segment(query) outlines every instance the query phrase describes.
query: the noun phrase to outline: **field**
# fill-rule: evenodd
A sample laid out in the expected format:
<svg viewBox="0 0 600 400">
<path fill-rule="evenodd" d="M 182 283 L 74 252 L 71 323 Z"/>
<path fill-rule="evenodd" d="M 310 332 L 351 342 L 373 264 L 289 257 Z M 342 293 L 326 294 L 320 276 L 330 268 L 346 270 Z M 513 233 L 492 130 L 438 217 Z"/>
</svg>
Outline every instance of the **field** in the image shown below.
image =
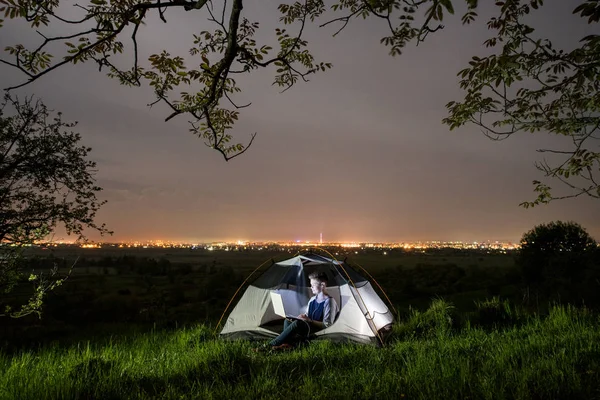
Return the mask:
<svg viewBox="0 0 600 400">
<path fill-rule="evenodd" d="M 600 398 L 600 318 L 589 308 L 560 305 L 526 295 L 512 254 L 452 251 L 407 252 L 403 251 L 365 251 L 338 253 L 339 258 L 363 267 L 382 285 L 397 310 L 398 321 L 384 348 L 317 342 L 288 353 L 263 354 L 252 351 L 256 343 L 222 341 L 215 336 L 216 324 L 231 296 L 252 270 L 262 264 L 289 258 L 295 253 L 271 249 L 260 251 L 234 252 L 179 249 L 57 249 L 52 255 L 64 273 L 79 255 L 77 264 L 66 283 L 48 297 L 42 320 L 32 316 L 18 320 L 2 320 L 0 363 L 0 399 L 202 398 L 280 398 L 286 396 L 320 398 L 456 398 L 487 399 L 506 398 L 589 399 Z M 38 268 L 48 268 L 47 257 L 39 260 Z M 30 256 L 46 256 L 46 251 L 38 250 Z M 26 295 L 25 287 L 16 295 Z"/>
<path fill-rule="evenodd" d="M 29 256 L 41 258 L 37 269 L 42 271 L 57 263 L 64 275 L 77 259 L 72 273 L 65 284 L 48 297 L 42 320 L 34 316 L 6 322 L 10 328 L 2 337 L 6 346 L 14 347 L 20 342 L 63 340 L 71 338 L 86 339 L 86 332 L 113 334 L 125 330 L 143 331 L 153 328 L 170 328 L 200 323 L 216 323 L 235 292 L 253 270 L 264 264 L 257 274 L 269 267 L 271 260 L 279 261 L 297 254 L 297 249 L 282 251 L 275 249 L 236 252 L 181 249 L 122 249 L 116 248 L 96 249 L 58 248 L 53 250 L 35 250 Z M 376 251 L 340 252 L 335 256 L 363 268 L 379 282 L 400 314 L 406 312 L 409 306 L 418 309 L 426 308 L 433 297 L 442 296 L 464 311 L 474 310 L 474 301 L 497 295 L 514 300 L 522 294 L 514 284 L 519 278 L 516 273 L 512 254 L 489 254 L 482 252 L 433 251 L 428 253 L 397 251 Z M 26 286 L 17 295 L 26 296 L 30 287 Z M 49 251 L 55 259 L 48 260 Z"/>
<path fill-rule="evenodd" d="M 337 345 L 326 342 L 315 342 L 305 348 L 287 353 L 268 354 L 254 353 L 249 342 L 224 342 L 214 338 L 210 327 L 199 326 L 168 332 L 152 332 L 125 337 L 115 337 L 109 341 L 83 342 L 68 347 L 56 346 L 0 357 L 0 396 L 4 399 L 104 399 L 261 398 L 273 399 L 287 397 L 326 399 L 365 398 L 450 399 L 596 399 L 600 397 L 600 335 L 597 318 L 570 308 L 553 308 L 547 318 L 532 318 L 522 325 L 500 330 L 469 326 L 454 332 L 443 325 L 434 325 L 420 337 L 402 337 L 407 333 L 398 331 L 385 348 L 355 345 Z M 438 305 L 434 313 L 441 312 Z"/>
</svg>

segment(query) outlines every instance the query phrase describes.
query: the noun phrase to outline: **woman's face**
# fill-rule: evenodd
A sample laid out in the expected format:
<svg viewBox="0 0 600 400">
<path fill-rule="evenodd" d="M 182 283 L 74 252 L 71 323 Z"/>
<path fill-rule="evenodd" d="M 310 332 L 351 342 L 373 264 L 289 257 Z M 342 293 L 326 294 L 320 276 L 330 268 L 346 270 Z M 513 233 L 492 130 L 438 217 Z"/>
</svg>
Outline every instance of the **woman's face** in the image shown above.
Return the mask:
<svg viewBox="0 0 600 400">
<path fill-rule="evenodd" d="M 310 279 L 312 293 L 316 295 L 316 294 L 322 293 L 324 284 L 321 282 L 315 279 Z"/>
</svg>

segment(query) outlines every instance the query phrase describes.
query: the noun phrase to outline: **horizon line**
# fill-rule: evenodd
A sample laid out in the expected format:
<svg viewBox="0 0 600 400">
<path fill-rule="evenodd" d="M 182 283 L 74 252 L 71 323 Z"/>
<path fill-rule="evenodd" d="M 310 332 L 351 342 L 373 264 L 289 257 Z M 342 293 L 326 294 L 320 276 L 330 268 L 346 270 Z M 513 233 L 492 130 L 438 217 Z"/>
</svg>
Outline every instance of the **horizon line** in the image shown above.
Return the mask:
<svg viewBox="0 0 600 400">
<path fill-rule="evenodd" d="M 152 243 L 175 244 L 217 244 L 222 243 L 240 245 L 245 245 L 257 243 L 292 244 L 304 245 L 351 244 L 366 244 L 385 243 L 390 244 L 413 243 L 466 243 L 470 244 L 481 243 L 519 243 L 521 240 L 507 239 L 466 240 L 441 240 L 437 239 L 429 240 L 418 239 L 414 240 L 345 240 L 325 241 L 321 242 L 318 240 L 314 241 L 310 240 L 271 240 L 227 239 L 197 240 L 188 239 L 184 240 L 180 239 L 122 239 L 120 240 L 88 240 L 89 243 L 121 244 L 126 243 L 130 244 L 137 243 Z M 45 243 L 86 243 L 75 240 L 56 239 Z"/>
</svg>

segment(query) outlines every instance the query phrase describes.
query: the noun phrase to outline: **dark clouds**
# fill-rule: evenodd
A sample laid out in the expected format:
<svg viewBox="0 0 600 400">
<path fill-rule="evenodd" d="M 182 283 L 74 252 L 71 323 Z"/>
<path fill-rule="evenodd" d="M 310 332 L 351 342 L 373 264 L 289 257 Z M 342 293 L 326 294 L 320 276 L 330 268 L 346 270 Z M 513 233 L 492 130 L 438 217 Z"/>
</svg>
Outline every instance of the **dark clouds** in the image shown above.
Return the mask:
<svg viewBox="0 0 600 400">
<path fill-rule="evenodd" d="M 466 65 L 470 56 L 487 52 L 480 44 L 489 36 L 482 21 L 470 28 L 449 21 L 444 31 L 416 47 L 410 46 L 401 57 L 390 58 L 379 40 L 386 32 L 377 21 L 356 20 L 338 38 L 329 37 L 336 29 L 310 30 L 307 37 L 317 58 L 334 63 L 334 69 L 281 94 L 271 84 L 273 71 L 262 71 L 239 80 L 244 91 L 238 102 L 253 101 L 252 107 L 243 111 L 235 131 L 238 139 L 245 142 L 254 131 L 259 133 L 252 150 L 228 163 L 188 132 L 186 118 L 163 122 L 168 112 L 163 106 L 146 107 L 152 101 L 151 90 L 124 88 L 99 73 L 93 65 L 68 66 L 20 91 L 40 95 L 48 105 L 63 112 L 66 120 L 78 120 L 85 143 L 93 147 L 92 157 L 98 161 L 98 181 L 104 188 L 102 196 L 109 201 L 97 217 L 115 231 L 114 240 L 146 239 L 209 240 L 224 239 L 287 240 L 318 239 L 320 231 L 326 240 L 516 240 L 535 224 L 557 219 L 577 221 L 600 239 L 600 209 L 598 201 L 586 199 L 567 200 L 528 210 L 517 207 L 520 202 L 533 199 L 531 180 L 540 178 L 532 163 L 540 156 L 534 151 L 555 141 L 541 134 L 523 134 L 502 142 L 491 142 L 472 126 L 451 132 L 440 121 L 446 116 L 445 103 L 461 98 L 456 73 Z M 167 48 L 173 54 L 185 55 L 191 44 L 191 33 L 204 29 L 190 13 L 171 13 L 166 26 L 155 18 L 143 31 L 140 48 L 145 55 Z M 583 36 L 589 28 L 570 15 L 571 4 L 549 4 L 536 25 L 565 45 Z M 277 23 L 276 4 L 249 2 L 244 11 L 250 19 L 260 19 L 263 27 L 258 39 L 272 41 L 272 29 Z M 8 23 L 1 30 L 0 47 L 30 38 L 22 27 Z M 20 77 L 2 65 L 0 81 L 3 88 Z"/>
</svg>

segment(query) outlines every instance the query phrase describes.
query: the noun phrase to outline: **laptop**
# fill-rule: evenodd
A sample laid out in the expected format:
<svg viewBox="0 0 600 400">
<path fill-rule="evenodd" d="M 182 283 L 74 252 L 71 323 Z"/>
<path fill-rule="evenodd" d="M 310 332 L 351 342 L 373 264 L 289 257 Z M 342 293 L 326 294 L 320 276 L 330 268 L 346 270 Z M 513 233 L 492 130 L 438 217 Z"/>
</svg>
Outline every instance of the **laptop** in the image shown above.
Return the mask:
<svg viewBox="0 0 600 400">
<path fill-rule="evenodd" d="M 297 319 L 295 316 L 287 315 L 285 309 L 283 301 L 281 294 L 271 291 L 270 293 L 271 299 L 271 301 L 273 305 L 274 313 L 279 316 L 283 318 L 292 319 Z"/>
</svg>

